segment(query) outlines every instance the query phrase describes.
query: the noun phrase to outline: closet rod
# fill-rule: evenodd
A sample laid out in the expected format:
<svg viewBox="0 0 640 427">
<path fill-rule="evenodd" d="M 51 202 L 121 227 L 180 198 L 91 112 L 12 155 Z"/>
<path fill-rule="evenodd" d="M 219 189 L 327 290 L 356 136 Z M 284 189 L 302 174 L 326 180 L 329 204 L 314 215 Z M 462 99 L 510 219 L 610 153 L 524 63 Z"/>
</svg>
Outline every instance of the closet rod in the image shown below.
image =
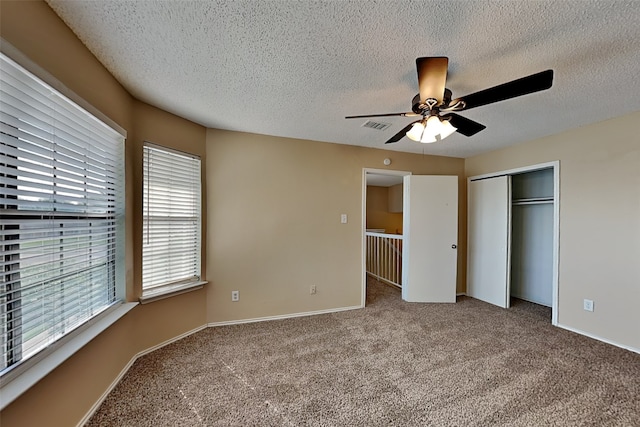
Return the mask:
<svg viewBox="0 0 640 427">
<path fill-rule="evenodd" d="M 520 201 L 516 201 L 512 202 L 512 205 L 527 205 L 548 204 L 553 204 L 553 199 L 548 199 L 544 200 L 538 200 Z"/>
</svg>

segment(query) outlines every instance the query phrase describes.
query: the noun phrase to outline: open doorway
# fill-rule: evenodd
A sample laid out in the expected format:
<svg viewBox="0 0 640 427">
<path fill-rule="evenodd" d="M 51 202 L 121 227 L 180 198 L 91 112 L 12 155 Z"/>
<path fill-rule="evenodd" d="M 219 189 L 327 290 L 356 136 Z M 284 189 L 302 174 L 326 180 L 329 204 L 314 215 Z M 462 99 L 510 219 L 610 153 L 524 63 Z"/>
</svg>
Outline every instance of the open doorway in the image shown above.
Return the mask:
<svg viewBox="0 0 640 427">
<path fill-rule="evenodd" d="M 367 280 L 373 280 L 401 289 L 403 221 L 403 177 L 412 173 L 407 171 L 396 171 L 373 169 L 363 169 L 363 209 L 362 213 L 363 235 L 363 262 L 362 305 L 366 305 Z"/>
<path fill-rule="evenodd" d="M 456 302 L 458 223 L 458 176 L 438 175 L 413 175 L 409 172 L 395 171 L 375 171 L 365 169 L 363 173 L 362 270 L 362 305 L 366 305 L 366 278 L 371 275 L 371 254 L 375 255 L 373 262 L 383 266 L 374 272 L 377 278 L 401 289 L 401 296 L 404 301 L 421 303 L 440 302 Z M 399 175 L 403 177 L 402 192 L 402 234 L 395 234 L 396 227 L 392 225 L 393 234 L 387 234 L 385 228 L 374 231 L 367 231 L 367 182 L 372 183 L 377 179 L 376 175 Z M 382 240 L 372 245 L 367 238 Z M 385 233 L 376 233 L 383 229 Z M 375 225 L 369 221 L 370 227 Z"/>
</svg>

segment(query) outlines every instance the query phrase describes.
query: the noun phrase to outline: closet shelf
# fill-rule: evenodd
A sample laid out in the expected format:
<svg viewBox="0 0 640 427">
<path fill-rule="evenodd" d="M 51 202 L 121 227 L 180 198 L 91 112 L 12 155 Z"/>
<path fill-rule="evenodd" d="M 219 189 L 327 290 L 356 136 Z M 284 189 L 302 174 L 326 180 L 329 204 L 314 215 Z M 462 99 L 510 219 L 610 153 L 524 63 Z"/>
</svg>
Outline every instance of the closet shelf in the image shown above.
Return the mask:
<svg viewBox="0 0 640 427">
<path fill-rule="evenodd" d="M 535 198 L 527 198 L 513 199 L 512 201 L 512 205 L 519 205 L 542 204 L 552 204 L 554 201 L 553 197 L 539 197 Z"/>
</svg>

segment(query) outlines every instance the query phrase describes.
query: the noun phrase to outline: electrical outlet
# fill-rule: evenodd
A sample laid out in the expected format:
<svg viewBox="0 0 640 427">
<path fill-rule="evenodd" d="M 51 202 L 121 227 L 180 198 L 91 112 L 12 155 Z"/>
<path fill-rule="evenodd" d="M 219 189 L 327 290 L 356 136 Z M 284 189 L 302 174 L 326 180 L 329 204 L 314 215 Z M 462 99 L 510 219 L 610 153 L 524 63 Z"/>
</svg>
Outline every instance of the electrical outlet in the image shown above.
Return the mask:
<svg viewBox="0 0 640 427">
<path fill-rule="evenodd" d="M 239 301 L 239 291 L 232 291 L 231 299 L 233 303 Z"/>
<path fill-rule="evenodd" d="M 347 214 L 341 214 L 341 222 L 342 224 L 346 224 L 348 221 L 348 219 Z"/>
<path fill-rule="evenodd" d="M 594 303 L 593 301 L 588 299 L 584 299 L 583 306 L 584 310 L 587 311 L 593 312 L 594 310 Z"/>
<path fill-rule="evenodd" d="M 311 285 L 310 288 L 310 294 L 316 294 L 316 285 Z"/>
</svg>

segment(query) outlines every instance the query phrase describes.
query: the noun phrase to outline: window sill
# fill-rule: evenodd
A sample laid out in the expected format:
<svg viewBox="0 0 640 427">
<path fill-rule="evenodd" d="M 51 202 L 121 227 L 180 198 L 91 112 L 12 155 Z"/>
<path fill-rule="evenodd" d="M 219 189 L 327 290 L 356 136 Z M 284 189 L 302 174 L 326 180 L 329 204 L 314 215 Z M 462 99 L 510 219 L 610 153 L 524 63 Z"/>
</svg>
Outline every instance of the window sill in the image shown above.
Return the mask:
<svg viewBox="0 0 640 427">
<path fill-rule="evenodd" d="M 143 295 L 139 298 L 140 304 L 145 304 L 193 291 L 203 288 L 207 281 L 199 281 L 195 282 L 183 283 L 178 284 L 163 286 L 151 289 L 147 291 L 143 291 Z"/>
<path fill-rule="evenodd" d="M 0 410 L 5 408 L 18 397 L 60 365 L 89 342 L 116 322 L 137 305 L 137 301 L 119 304 L 113 307 L 70 334 L 40 353 L 25 361 L 23 366 L 16 366 L 16 372 L 7 372 L 0 380 Z"/>
</svg>

